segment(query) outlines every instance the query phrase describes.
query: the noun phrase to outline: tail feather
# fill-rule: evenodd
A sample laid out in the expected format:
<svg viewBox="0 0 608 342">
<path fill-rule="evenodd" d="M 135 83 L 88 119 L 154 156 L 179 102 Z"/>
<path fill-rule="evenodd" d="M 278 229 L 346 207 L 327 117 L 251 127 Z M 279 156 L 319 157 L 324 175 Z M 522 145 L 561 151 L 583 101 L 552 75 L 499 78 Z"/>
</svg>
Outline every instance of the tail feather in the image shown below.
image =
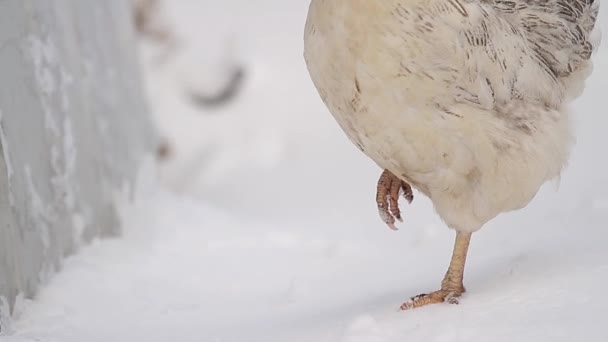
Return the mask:
<svg viewBox="0 0 608 342">
<path fill-rule="evenodd" d="M 566 77 L 584 67 L 599 43 L 595 38 L 595 29 L 599 8 L 599 0 L 485 0 L 493 3 L 496 9 L 504 13 L 515 26 L 524 28 L 528 42 L 537 55 L 544 61 L 557 78 Z"/>
</svg>

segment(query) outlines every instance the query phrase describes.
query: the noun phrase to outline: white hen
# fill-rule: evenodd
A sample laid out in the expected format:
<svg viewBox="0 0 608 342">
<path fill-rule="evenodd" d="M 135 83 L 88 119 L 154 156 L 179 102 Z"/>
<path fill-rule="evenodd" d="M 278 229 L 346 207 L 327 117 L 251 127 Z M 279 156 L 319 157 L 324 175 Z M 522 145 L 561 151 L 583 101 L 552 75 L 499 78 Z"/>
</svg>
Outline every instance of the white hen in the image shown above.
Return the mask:
<svg viewBox="0 0 608 342">
<path fill-rule="evenodd" d="M 440 290 L 413 298 L 401 306 L 403 310 L 445 301 L 455 302 L 464 291 L 463 281 L 464 266 L 471 234 L 500 213 L 524 207 L 531 201 L 543 183 L 557 176 L 566 163 L 572 138 L 566 103 L 580 94 L 591 70 L 592 36 L 600 0 L 312 0 L 305 29 L 305 57 L 311 77 L 321 97 L 350 140 L 384 170 L 379 182 L 377 199 L 381 217 L 393 229 L 395 219 L 401 219 L 397 202 L 399 193 L 404 191 L 408 201 L 412 199 L 410 184 L 431 199 L 440 217 L 457 232 L 453 256 Z"/>
</svg>

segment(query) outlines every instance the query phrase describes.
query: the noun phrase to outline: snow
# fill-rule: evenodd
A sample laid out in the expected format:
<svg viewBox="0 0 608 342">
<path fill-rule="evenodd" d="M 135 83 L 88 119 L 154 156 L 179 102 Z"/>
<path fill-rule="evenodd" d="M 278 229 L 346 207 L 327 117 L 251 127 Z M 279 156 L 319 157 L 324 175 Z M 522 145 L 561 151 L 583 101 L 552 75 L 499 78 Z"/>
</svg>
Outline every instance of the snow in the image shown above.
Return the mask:
<svg viewBox="0 0 608 342">
<path fill-rule="evenodd" d="M 8 139 L 6 137 L 3 118 L 3 114 L 0 108 L 0 143 L 2 147 L 3 158 L 6 169 L 7 177 L 9 179 L 8 186 L 8 192 L 9 202 L 12 207 L 14 204 L 14 196 L 12 190 L 11 182 L 12 178 L 14 172 L 9 151 Z"/>
<path fill-rule="evenodd" d="M 379 220 L 374 203 L 374 186 L 380 171 L 351 145 L 323 107 L 308 78 L 301 54 L 301 36 L 307 4 L 277 0 L 209 2 L 167 1 L 168 16 L 176 23 L 182 49 L 168 64 L 146 63 L 147 88 L 159 127 L 172 145 L 172 158 L 158 169 L 146 163 L 133 190 L 134 203 L 128 204 L 124 194 L 117 194 L 125 230 L 123 238 L 98 240 L 69 259 L 34 300 L 24 300 L 12 326 L 12 334 L 0 338 L 8 342 L 183 341 L 236 342 L 301 341 L 330 342 L 455 341 L 607 341 L 608 332 L 602 324 L 608 316 L 608 298 L 604 292 L 608 277 L 608 204 L 608 167 L 602 147 L 608 145 L 608 117 L 604 116 L 602 102 L 608 82 L 608 46 L 597 51 L 595 72 L 583 97 L 574 104 L 578 136 L 569 167 L 561 177 L 559 190 L 549 183 L 528 208 L 498 217 L 473 237 L 465 278 L 467 290 L 459 305 L 436 305 L 402 313 L 396 309 L 410 296 L 436 289 L 448 264 L 454 235 L 436 217 L 429 201 L 416 193 L 412 206 L 402 205 L 405 217 L 398 232 L 391 231 Z M 217 108 L 195 108 L 182 93 L 192 86 L 210 87 L 201 70 L 222 64 L 227 40 L 232 42 L 231 52 L 246 71 L 243 87 L 232 102 Z M 152 52 L 144 47 L 144 59 L 150 62 Z"/>
<path fill-rule="evenodd" d="M 59 64 L 57 54 L 56 47 L 54 41 L 49 37 L 45 39 L 32 35 L 28 38 L 28 46 L 24 48 L 27 52 L 26 54 L 33 60 L 35 69 L 34 71 L 39 87 L 43 94 L 49 95 L 56 91 L 56 81 L 51 67 Z"/>
</svg>

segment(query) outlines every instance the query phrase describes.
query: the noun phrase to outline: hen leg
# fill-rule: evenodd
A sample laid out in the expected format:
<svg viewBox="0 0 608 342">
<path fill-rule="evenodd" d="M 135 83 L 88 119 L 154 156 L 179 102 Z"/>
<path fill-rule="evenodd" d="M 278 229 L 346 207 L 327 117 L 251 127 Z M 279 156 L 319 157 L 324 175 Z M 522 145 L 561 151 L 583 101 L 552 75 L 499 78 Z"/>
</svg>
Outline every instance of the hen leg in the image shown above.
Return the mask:
<svg viewBox="0 0 608 342">
<path fill-rule="evenodd" d="M 395 224 L 396 220 L 402 222 L 401 213 L 398 204 L 399 195 L 402 194 L 410 204 L 413 199 L 412 187 L 409 184 L 397 177 L 388 170 L 384 170 L 378 182 L 376 200 L 381 219 L 393 230 L 397 230 Z"/>
<path fill-rule="evenodd" d="M 458 299 L 465 291 L 463 284 L 463 279 L 464 269 L 470 240 L 472 233 L 457 232 L 452 258 L 447 272 L 442 282 L 440 290 L 427 294 L 422 294 L 414 297 L 400 306 L 402 310 L 407 310 L 431 304 L 446 302 L 453 304 L 458 304 Z"/>
</svg>

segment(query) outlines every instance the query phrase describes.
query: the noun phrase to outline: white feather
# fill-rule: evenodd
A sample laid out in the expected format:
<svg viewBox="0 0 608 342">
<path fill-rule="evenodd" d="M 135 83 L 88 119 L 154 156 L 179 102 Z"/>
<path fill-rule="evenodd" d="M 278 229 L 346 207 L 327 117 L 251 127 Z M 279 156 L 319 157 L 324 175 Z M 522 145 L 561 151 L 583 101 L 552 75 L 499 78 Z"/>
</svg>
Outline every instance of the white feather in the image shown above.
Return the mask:
<svg viewBox="0 0 608 342">
<path fill-rule="evenodd" d="M 554 20 L 556 24 L 547 26 L 547 35 L 555 36 L 554 29 L 561 29 L 565 20 L 546 8 L 519 7 L 519 12 L 508 12 L 493 5 L 493 1 L 434 0 L 384 1 L 354 0 L 312 0 L 305 31 L 305 57 L 311 77 L 327 107 L 350 139 L 383 169 L 388 169 L 431 198 L 439 215 L 450 227 L 460 231 L 475 231 L 498 214 L 526 206 L 544 182 L 558 176 L 567 161 L 572 138 L 566 101 L 580 94 L 591 63 L 575 54 L 579 46 L 568 46 L 569 30 L 553 51 L 548 51 L 544 44 L 534 45 L 537 33 L 528 35 L 523 24 L 531 13 L 545 20 Z M 541 58 L 536 47 L 552 55 Z M 574 69 L 563 75 L 567 68 Z"/>
</svg>

